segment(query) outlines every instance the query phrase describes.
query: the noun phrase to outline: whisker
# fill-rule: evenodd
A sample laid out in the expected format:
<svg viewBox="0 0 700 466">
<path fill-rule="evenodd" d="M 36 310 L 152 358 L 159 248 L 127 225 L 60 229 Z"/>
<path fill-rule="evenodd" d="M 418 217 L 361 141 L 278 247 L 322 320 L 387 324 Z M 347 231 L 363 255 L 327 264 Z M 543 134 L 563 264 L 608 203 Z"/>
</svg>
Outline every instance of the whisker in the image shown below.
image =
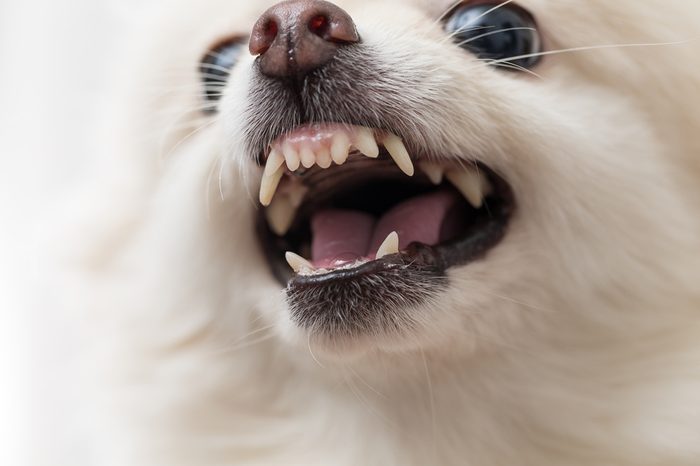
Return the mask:
<svg viewBox="0 0 700 466">
<path fill-rule="evenodd" d="M 507 28 L 494 31 L 490 31 L 486 33 L 475 36 L 455 44 L 459 46 L 465 45 L 473 41 L 486 37 L 496 34 L 512 31 L 522 30 L 537 31 L 535 28 L 527 27 L 514 27 L 510 28 Z"/>
<path fill-rule="evenodd" d="M 496 26 L 477 26 L 471 27 L 461 28 L 449 34 L 440 40 L 439 45 L 443 45 L 452 40 L 458 35 L 463 33 L 484 30 L 492 29 Z"/>
<path fill-rule="evenodd" d="M 230 347 L 228 346 L 214 350 L 213 355 L 221 354 L 233 351 L 250 346 L 269 339 L 274 336 L 274 332 L 268 335 L 249 341 L 245 341 L 249 339 L 249 338 L 274 329 L 276 325 L 268 325 L 254 330 L 235 340 Z"/>
<path fill-rule="evenodd" d="M 542 307 L 526 303 L 522 301 L 517 300 L 517 299 L 491 292 L 487 290 L 482 290 L 486 293 L 494 297 L 511 302 L 518 305 L 525 307 L 532 310 L 548 313 L 552 313 L 552 311 Z"/>
<path fill-rule="evenodd" d="M 380 392 L 364 380 L 352 367 L 348 366 L 347 367 L 347 368 L 353 375 L 355 377 L 364 385 L 371 391 L 377 395 L 385 399 L 388 399 L 388 396 Z"/>
<path fill-rule="evenodd" d="M 224 166 L 225 164 L 223 158 L 219 160 L 219 164 L 218 183 L 219 194 L 221 201 L 224 201 L 225 199 L 224 189 L 223 184 Z M 239 169 L 239 173 L 240 175 L 240 171 Z M 244 177 L 239 177 L 242 178 Z"/>
<path fill-rule="evenodd" d="M 568 53 L 596 50 L 612 49 L 617 48 L 632 48 L 653 47 L 679 45 L 688 43 L 691 41 L 677 41 L 673 42 L 647 43 L 620 44 L 600 45 L 582 47 L 574 47 L 570 48 L 539 52 L 535 53 L 519 55 L 497 60 L 487 60 L 487 63 L 491 65 L 516 60 Z"/>
<path fill-rule="evenodd" d="M 251 186 L 252 182 L 251 178 L 246 171 L 249 167 L 237 160 L 230 160 L 229 158 L 228 163 L 235 163 L 236 167 L 237 167 L 239 180 L 242 180 L 243 186 L 250 205 L 254 206 L 255 210 L 259 208 L 256 195 Z M 220 192 L 223 197 L 223 163 L 219 176 L 219 180 Z M 241 145 L 245 146 L 245 142 L 237 141 Z"/>
<path fill-rule="evenodd" d="M 488 63 L 486 65 L 499 67 L 518 71 L 529 74 L 539 79 L 543 80 L 544 78 L 540 75 L 533 71 L 525 67 L 513 63 L 507 62 L 500 63 L 493 65 Z"/>
<path fill-rule="evenodd" d="M 229 76 L 233 69 L 219 65 L 208 63 L 202 63 L 194 67 L 190 65 L 184 66 L 170 66 L 161 70 L 160 73 L 161 76 L 201 76 L 202 70 L 213 71 L 217 71 Z"/>
<path fill-rule="evenodd" d="M 208 174 L 207 179 L 205 186 L 205 205 L 207 220 L 210 221 L 212 220 L 211 209 L 211 186 L 214 174 L 218 165 L 221 165 L 221 158 L 216 158 L 210 169 Z"/>
<path fill-rule="evenodd" d="M 160 160 L 164 160 L 169 158 L 179 147 L 195 135 L 219 122 L 218 118 L 216 118 L 198 127 L 186 135 L 177 142 L 166 154 L 162 154 L 159 158 Z M 164 134 L 165 139 L 169 134 Z"/>
<path fill-rule="evenodd" d="M 487 289 L 480 289 L 491 296 L 496 297 L 500 299 L 506 300 L 515 304 L 525 307 L 529 309 L 547 313 L 553 313 L 553 311 L 537 305 L 529 304 L 525 302 L 517 300 L 517 299 L 502 295 L 499 294 Z M 455 281 L 459 281 L 457 278 Z"/>
<path fill-rule="evenodd" d="M 308 349 L 311 356 L 318 366 L 324 369 L 325 369 L 325 367 L 316 357 L 312 350 L 311 343 L 311 339 L 312 333 L 308 331 L 308 336 L 307 343 Z"/>
<path fill-rule="evenodd" d="M 243 349 L 251 347 L 267 341 L 275 337 L 275 333 L 271 333 L 270 335 L 266 335 L 257 339 L 250 341 L 228 348 L 225 348 L 209 353 L 213 356 L 225 354 L 242 350 Z"/>
<path fill-rule="evenodd" d="M 431 412 L 432 425 L 433 447 L 433 455 L 435 462 L 434 464 L 437 464 L 437 423 L 435 405 L 435 399 L 433 386 L 424 350 L 421 347 L 420 351 L 424 368 L 428 391 L 430 408 Z"/>
<path fill-rule="evenodd" d="M 396 424 L 384 415 L 371 406 L 367 399 L 361 394 L 359 389 L 346 374 L 343 373 L 343 377 L 348 387 L 355 397 L 358 399 L 365 409 L 367 409 L 369 413 L 375 416 L 382 421 L 392 428 L 396 428 Z"/>
<path fill-rule="evenodd" d="M 210 109 L 214 106 L 213 103 L 203 103 L 201 104 L 188 106 L 185 110 L 174 108 L 163 108 L 156 110 L 149 115 L 148 118 L 157 117 L 164 117 L 170 115 L 179 115 L 181 118 L 191 114 L 193 118 L 209 119 L 213 114 L 204 114 L 203 112 Z"/>
<path fill-rule="evenodd" d="M 515 0 L 506 0 L 505 2 L 501 3 L 486 11 L 472 20 L 474 22 L 503 7 L 513 2 Z M 461 29 L 455 31 L 447 36 L 443 43 L 452 38 L 456 35 L 466 31 Z"/>
<path fill-rule="evenodd" d="M 441 13 L 435 21 L 434 20 L 433 26 L 437 25 L 444 20 L 449 13 L 460 4 L 464 1 L 462 0 L 455 0 L 444 10 L 442 14 Z"/>
<path fill-rule="evenodd" d="M 205 84 L 198 80 L 197 81 L 165 86 L 158 84 L 145 85 L 140 88 L 148 92 L 153 91 L 171 92 L 180 91 L 191 89 L 195 90 L 204 89 L 216 89 L 227 86 L 227 83 L 213 83 Z M 162 79 L 168 79 L 167 77 Z"/>
<path fill-rule="evenodd" d="M 507 0 L 495 6 L 476 17 L 473 21 L 476 21 L 506 6 L 514 1 L 515 0 Z"/>
<path fill-rule="evenodd" d="M 162 144 L 166 139 L 175 133 L 186 129 L 190 129 L 210 121 L 212 117 L 205 114 L 200 111 L 188 110 L 185 112 L 157 112 L 151 115 L 143 116 L 144 119 L 143 124 L 147 124 L 155 118 L 162 119 L 167 119 L 163 126 L 160 143 Z"/>
</svg>

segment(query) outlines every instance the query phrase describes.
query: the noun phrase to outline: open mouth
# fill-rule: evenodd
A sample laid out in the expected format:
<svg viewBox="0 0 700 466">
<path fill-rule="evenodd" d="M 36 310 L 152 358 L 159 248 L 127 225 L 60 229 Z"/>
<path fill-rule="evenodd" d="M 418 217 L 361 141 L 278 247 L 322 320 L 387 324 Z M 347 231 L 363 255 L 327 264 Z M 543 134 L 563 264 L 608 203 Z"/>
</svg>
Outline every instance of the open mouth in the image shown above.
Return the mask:
<svg viewBox="0 0 700 466">
<path fill-rule="evenodd" d="M 449 164 L 419 160 L 414 164 L 400 138 L 390 133 L 364 127 L 327 125 L 303 125 L 275 140 L 267 153 L 259 200 L 264 206 L 263 236 L 276 274 L 285 284 L 291 279 L 306 283 L 319 283 L 368 272 L 396 262 L 427 262 L 444 270 L 476 259 L 501 239 L 513 206 L 511 192 L 506 183 L 487 167 L 477 163 Z"/>
<path fill-rule="evenodd" d="M 298 322 L 310 317 L 316 324 L 320 313 L 334 306 L 354 313 L 359 308 L 386 307 L 388 297 L 394 299 L 397 305 L 418 305 L 445 287 L 447 270 L 480 259 L 503 238 L 514 207 L 512 192 L 507 183 L 488 167 L 475 162 L 440 162 L 418 154 L 409 155 L 400 137 L 384 130 L 336 124 L 312 124 L 298 127 L 275 140 L 263 158 L 265 164 L 259 199 L 264 207 L 259 223 L 263 246 L 274 274 L 287 288 L 287 295 Z"/>
</svg>

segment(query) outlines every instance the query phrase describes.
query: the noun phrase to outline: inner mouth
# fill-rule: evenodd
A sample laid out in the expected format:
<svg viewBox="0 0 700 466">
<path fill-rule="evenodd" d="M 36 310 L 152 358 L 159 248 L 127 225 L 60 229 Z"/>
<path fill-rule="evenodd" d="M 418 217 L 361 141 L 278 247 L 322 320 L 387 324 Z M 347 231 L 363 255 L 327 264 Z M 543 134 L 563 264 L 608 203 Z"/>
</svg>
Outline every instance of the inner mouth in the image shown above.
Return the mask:
<svg viewBox="0 0 700 466">
<path fill-rule="evenodd" d="M 449 268 L 467 264 L 482 257 L 502 239 L 515 206 L 511 189 L 506 182 L 485 165 L 475 162 L 440 162 L 421 154 L 409 155 L 399 137 L 387 131 L 339 124 L 316 124 L 301 126 L 275 140 L 262 158 L 265 164 L 259 199 L 263 205 L 259 222 L 260 237 L 270 265 L 276 277 L 292 291 L 340 284 L 365 283 L 374 277 L 385 282 L 387 277 L 416 272 L 428 276 L 443 277 Z"/>
</svg>

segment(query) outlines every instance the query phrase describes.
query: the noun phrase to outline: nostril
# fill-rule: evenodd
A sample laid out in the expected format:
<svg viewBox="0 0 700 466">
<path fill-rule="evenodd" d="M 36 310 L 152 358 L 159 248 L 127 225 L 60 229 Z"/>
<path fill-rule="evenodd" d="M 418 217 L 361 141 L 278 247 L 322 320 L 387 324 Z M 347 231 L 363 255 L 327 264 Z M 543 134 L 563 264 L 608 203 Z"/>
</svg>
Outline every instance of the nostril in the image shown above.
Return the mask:
<svg viewBox="0 0 700 466">
<path fill-rule="evenodd" d="M 274 19 L 271 18 L 261 25 L 257 25 L 253 30 L 253 33 L 250 40 L 249 48 L 251 53 L 255 55 L 261 55 L 268 51 L 274 42 L 279 32 L 279 27 L 277 23 Z"/>
<path fill-rule="evenodd" d="M 316 15 L 309 20 L 308 25 L 308 29 L 314 34 L 327 40 L 330 40 L 329 32 L 330 26 L 328 17 L 321 15 Z"/>
<path fill-rule="evenodd" d="M 321 37 L 328 42 L 339 44 L 350 44 L 359 42 L 360 39 L 353 21 L 351 17 L 342 10 L 339 9 L 317 14 L 311 18 L 308 24 L 309 30 L 314 34 Z"/>
<path fill-rule="evenodd" d="M 270 41 L 271 42 L 275 39 L 278 33 L 279 28 L 277 24 L 274 20 L 269 20 L 265 27 L 265 35 Z"/>
<path fill-rule="evenodd" d="M 265 53 L 269 48 L 274 41 L 278 34 L 279 28 L 277 22 L 273 20 L 269 20 L 266 24 L 264 28 L 264 49 L 259 53 Z"/>
</svg>

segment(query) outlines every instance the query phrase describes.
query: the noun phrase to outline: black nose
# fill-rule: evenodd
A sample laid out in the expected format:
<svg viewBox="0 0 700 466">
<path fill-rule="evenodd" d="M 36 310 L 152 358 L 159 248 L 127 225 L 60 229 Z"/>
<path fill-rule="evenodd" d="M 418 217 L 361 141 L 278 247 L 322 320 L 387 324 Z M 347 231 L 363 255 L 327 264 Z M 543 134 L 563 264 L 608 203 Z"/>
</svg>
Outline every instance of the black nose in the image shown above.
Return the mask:
<svg viewBox="0 0 700 466">
<path fill-rule="evenodd" d="M 330 2 L 318 0 L 288 0 L 277 4 L 266 11 L 258 20 L 253 28 L 249 45 L 250 52 L 254 55 L 259 55 L 258 59 L 261 72 L 267 76 L 280 78 L 304 76 L 311 71 L 322 66 L 332 59 L 339 48 L 345 45 L 359 42 L 359 36 L 352 18 L 343 10 Z"/>
</svg>

